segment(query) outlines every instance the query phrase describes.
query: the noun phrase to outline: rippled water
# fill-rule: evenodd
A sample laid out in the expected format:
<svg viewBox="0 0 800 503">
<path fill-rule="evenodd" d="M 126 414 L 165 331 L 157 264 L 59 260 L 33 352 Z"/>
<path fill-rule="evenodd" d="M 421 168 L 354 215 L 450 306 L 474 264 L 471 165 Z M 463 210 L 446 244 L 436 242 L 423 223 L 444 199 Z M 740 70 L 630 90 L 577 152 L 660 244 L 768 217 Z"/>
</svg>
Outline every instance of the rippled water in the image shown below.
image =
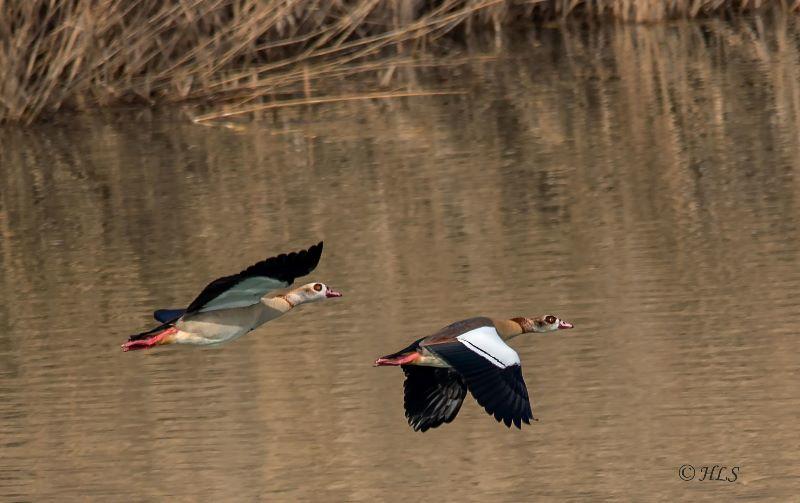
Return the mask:
<svg viewBox="0 0 800 503">
<path fill-rule="evenodd" d="M 228 130 L 125 110 L 103 118 L 75 118 L 30 130 L 3 130 L 0 164 L 0 500 L 387 501 L 665 500 L 791 499 L 800 489 L 800 455 L 797 333 L 800 278 L 800 64 L 797 29 L 783 20 L 766 30 L 757 19 L 735 26 L 714 23 L 622 28 L 590 34 L 545 31 L 525 43 L 503 46 L 465 66 L 421 75 L 422 83 L 456 84 L 466 95 L 288 109 Z M 518 432 L 499 425 L 468 398 L 456 422 L 424 434 L 412 432 L 402 414 L 402 371 L 370 366 L 376 356 L 392 352 L 454 320 L 476 315 L 508 317 L 553 312 L 577 325 L 567 333 L 514 339 L 539 422 Z M 185 306 L 205 283 L 274 253 L 302 248 L 323 238 L 326 246 L 320 266 L 311 277 L 343 290 L 345 298 L 306 306 L 221 349 L 164 348 L 123 354 L 118 347 L 128 334 L 148 328 L 153 308 Z M 737 481 L 681 481 L 677 469 L 682 465 L 709 466 L 739 467 Z"/>
</svg>

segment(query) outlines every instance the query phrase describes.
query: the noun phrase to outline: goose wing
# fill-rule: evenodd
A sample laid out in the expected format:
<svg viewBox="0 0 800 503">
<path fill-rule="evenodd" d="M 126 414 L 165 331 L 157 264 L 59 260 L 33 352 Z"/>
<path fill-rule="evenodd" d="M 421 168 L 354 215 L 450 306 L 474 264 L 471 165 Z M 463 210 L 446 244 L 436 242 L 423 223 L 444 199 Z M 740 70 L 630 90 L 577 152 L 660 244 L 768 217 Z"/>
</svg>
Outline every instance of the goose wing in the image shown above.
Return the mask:
<svg viewBox="0 0 800 503">
<path fill-rule="evenodd" d="M 409 424 L 414 430 L 424 432 L 431 428 L 435 428 L 444 423 L 450 423 L 458 414 L 467 390 L 467 385 L 459 374 L 451 369 L 411 365 L 402 365 L 406 377 L 404 385 L 404 400 L 405 414 Z"/>
<path fill-rule="evenodd" d="M 503 421 L 508 428 L 512 423 L 519 428 L 522 422 L 529 424 L 533 417 L 528 393 L 522 374 L 520 361 L 516 352 L 502 341 L 493 326 L 482 326 L 449 339 L 428 344 L 423 342 L 424 347 L 447 362 L 464 380 L 468 389 L 483 408 L 498 421 Z"/>
<path fill-rule="evenodd" d="M 315 269 L 321 257 L 323 242 L 319 243 L 305 250 L 271 257 L 250 266 L 237 274 L 219 278 L 209 283 L 193 301 L 186 310 L 186 314 L 249 306 L 258 303 L 263 296 L 271 291 L 290 286 L 296 278 L 305 276 Z"/>
</svg>

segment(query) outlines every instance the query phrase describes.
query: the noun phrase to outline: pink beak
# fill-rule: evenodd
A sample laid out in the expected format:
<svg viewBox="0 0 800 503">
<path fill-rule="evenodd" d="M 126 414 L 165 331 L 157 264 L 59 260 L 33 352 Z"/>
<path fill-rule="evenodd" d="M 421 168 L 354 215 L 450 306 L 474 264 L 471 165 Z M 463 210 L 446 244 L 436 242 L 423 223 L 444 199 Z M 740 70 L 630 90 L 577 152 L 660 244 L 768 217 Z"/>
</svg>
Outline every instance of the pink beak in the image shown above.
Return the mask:
<svg viewBox="0 0 800 503">
<path fill-rule="evenodd" d="M 341 297 L 342 293 L 338 291 L 328 288 L 326 292 L 326 297 L 328 298 Z"/>
<path fill-rule="evenodd" d="M 558 328 L 561 329 L 569 329 L 573 328 L 573 324 L 570 323 L 563 320 L 560 320 Z"/>
</svg>

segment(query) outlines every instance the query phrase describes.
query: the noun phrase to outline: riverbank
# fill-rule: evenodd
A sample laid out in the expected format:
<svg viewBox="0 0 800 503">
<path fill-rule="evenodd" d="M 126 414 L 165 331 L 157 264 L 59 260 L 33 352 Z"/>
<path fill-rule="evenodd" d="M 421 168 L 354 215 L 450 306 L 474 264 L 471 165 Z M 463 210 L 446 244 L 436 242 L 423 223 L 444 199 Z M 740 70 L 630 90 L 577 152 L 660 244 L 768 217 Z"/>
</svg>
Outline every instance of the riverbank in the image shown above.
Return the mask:
<svg viewBox="0 0 800 503">
<path fill-rule="evenodd" d="M 499 43 L 508 29 L 529 30 L 544 23 L 583 20 L 594 22 L 653 22 L 674 18 L 724 16 L 762 10 L 767 2 L 756 0 L 678 0 L 612 0 L 592 2 L 577 0 L 552 0 L 521 2 L 506 0 L 446 0 L 434 6 L 415 0 L 384 2 L 373 0 L 338 1 L 322 0 L 275 1 L 241 0 L 236 2 L 143 0 L 134 4 L 104 0 L 92 3 L 76 0 L 60 1 L 55 8 L 46 0 L 33 1 L 0 3 L 0 69 L 0 123 L 31 123 L 63 109 L 83 110 L 132 103 L 148 106 L 165 106 L 180 103 L 201 105 L 204 111 L 192 117 L 200 122 L 289 104 L 430 94 L 428 90 L 411 89 L 398 79 L 399 69 L 436 64 L 458 64 L 466 40 L 487 36 Z M 780 2 L 780 10 L 798 12 L 800 1 Z M 359 81 L 342 92 L 340 84 L 354 77 Z M 331 83 L 337 83 L 337 92 L 330 92 Z M 434 92 L 459 92 L 455 89 Z"/>
</svg>

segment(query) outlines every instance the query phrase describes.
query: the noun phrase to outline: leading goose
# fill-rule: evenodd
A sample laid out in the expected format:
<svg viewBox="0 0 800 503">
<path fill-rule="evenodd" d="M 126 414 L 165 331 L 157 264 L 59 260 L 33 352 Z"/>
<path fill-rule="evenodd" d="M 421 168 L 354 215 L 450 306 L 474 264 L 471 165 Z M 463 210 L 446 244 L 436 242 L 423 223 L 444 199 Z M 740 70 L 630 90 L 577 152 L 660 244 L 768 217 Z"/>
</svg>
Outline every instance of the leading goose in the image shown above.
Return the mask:
<svg viewBox="0 0 800 503">
<path fill-rule="evenodd" d="M 573 325 L 553 315 L 547 315 L 537 318 L 515 318 L 508 320 L 495 320 L 485 317 L 478 317 L 456 322 L 427 337 L 418 340 L 399 352 L 378 358 L 374 366 L 401 366 L 405 374 L 404 399 L 405 414 L 409 424 L 415 431 L 425 431 L 453 421 L 458 413 L 468 390 L 488 413 L 509 427 L 513 424 L 520 429 L 522 421 L 528 424 L 533 417 L 528 394 L 522 375 L 519 357 L 515 351 L 503 342 L 524 333 L 545 332 L 572 328 Z"/>
<path fill-rule="evenodd" d="M 309 283 L 291 290 L 279 292 L 291 285 L 296 278 L 304 276 L 314 270 L 320 259 L 323 246 L 321 242 L 305 250 L 270 257 L 247 268 L 237 274 L 219 278 L 209 283 L 186 309 L 163 309 L 154 312 L 154 317 L 162 324 L 151 330 L 131 336 L 122 346 L 123 351 L 140 350 L 166 344 L 216 345 L 236 339 L 263 324 L 284 314 L 298 305 L 333 297 L 340 297 L 341 293 L 322 283 Z"/>
</svg>

